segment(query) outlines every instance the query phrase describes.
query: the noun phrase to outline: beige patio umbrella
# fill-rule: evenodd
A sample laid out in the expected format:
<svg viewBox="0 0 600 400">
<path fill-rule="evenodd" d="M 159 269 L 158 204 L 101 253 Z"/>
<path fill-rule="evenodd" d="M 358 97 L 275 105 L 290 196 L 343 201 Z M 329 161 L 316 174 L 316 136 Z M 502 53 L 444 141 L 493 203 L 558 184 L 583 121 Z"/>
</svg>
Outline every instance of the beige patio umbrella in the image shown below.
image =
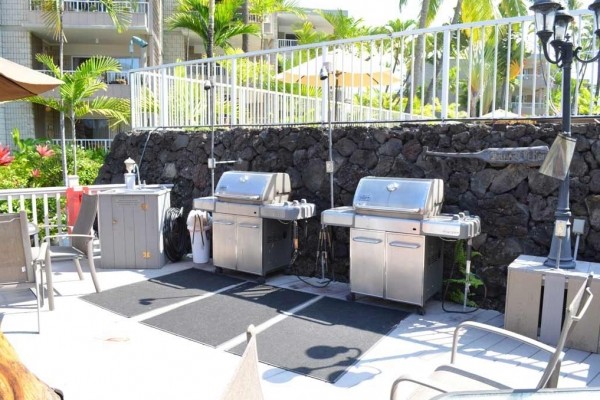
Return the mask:
<svg viewBox="0 0 600 400">
<path fill-rule="evenodd" d="M 320 75 L 322 67 L 326 62 L 329 73 L 335 77 L 332 81 L 336 87 L 361 87 L 373 85 L 381 85 L 386 86 L 401 82 L 400 79 L 392 74 L 390 70 L 384 69 L 373 60 L 364 60 L 350 53 L 346 52 L 341 49 L 337 49 L 323 57 L 319 56 L 282 72 L 277 75 L 277 79 L 291 83 L 300 83 L 312 86 L 320 86 L 321 79 Z"/>
<path fill-rule="evenodd" d="M 53 89 L 64 82 L 60 80 L 16 63 L 0 57 L 0 102 L 11 100 L 15 100 L 40 94 Z"/>
</svg>

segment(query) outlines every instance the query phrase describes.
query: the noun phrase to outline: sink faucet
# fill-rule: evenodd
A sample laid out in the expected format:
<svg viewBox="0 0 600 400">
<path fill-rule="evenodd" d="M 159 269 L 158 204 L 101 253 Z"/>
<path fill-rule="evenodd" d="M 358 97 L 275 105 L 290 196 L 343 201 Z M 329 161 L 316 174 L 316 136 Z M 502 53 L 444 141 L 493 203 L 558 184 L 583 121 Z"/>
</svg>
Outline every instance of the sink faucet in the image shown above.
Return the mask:
<svg viewBox="0 0 600 400">
<path fill-rule="evenodd" d="M 143 188 L 145 185 L 145 180 L 143 184 L 140 178 L 139 168 L 137 164 L 134 165 L 136 176 L 137 176 L 138 186 L 139 188 Z"/>
</svg>

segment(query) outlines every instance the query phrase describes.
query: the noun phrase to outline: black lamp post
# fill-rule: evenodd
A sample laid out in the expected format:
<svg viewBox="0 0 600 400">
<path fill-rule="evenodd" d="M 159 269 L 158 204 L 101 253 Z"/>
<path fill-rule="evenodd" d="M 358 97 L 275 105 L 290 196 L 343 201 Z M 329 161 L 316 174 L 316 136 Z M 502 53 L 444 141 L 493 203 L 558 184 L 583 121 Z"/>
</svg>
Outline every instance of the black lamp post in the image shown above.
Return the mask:
<svg viewBox="0 0 600 400">
<path fill-rule="evenodd" d="M 583 59 L 578 56 L 581 47 L 574 47 L 567 32 L 569 24 L 574 18 L 567 13 L 561 3 L 551 0 L 536 0 L 530 8 L 535 14 L 536 32 L 541 42 L 545 58 L 551 63 L 556 65 L 562 69 L 562 126 L 563 134 L 568 140 L 571 135 L 571 104 L 570 100 L 571 80 L 571 67 L 574 59 L 583 63 L 596 62 L 600 57 L 600 53 L 590 59 Z M 549 267 L 576 268 L 572 253 L 570 236 L 571 232 L 570 220 L 571 214 L 569 204 L 569 176 L 567 164 L 565 177 L 559 188 L 557 207 L 555 214 L 556 220 L 556 228 L 553 235 L 550 252 L 544 264 Z M 600 39 L 599 21 L 600 17 L 600 0 L 595 0 L 588 8 L 594 12 L 595 24 L 595 34 Z M 555 58 L 551 57 L 548 50 L 548 43 L 554 49 Z"/>
</svg>

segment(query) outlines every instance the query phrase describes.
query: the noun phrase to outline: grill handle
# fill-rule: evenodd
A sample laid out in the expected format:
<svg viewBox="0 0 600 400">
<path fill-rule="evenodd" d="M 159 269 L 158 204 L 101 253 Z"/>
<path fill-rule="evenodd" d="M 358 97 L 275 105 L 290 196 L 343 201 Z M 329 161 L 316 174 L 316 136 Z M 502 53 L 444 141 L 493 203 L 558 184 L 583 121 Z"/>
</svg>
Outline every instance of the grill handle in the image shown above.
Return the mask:
<svg viewBox="0 0 600 400">
<path fill-rule="evenodd" d="M 255 224 L 245 223 L 241 223 L 237 226 L 245 228 L 251 228 L 256 229 L 260 228 L 260 226 Z"/>
<path fill-rule="evenodd" d="M 412 249 L 416 249 L 420 248 L 420 245 L 416 243 L 405 242 L 397 241 L 393 241 L 388 244 L 393 247 L 407 248 Z"/>
<path fill-rule="evenodd" d="M 234 222 L 230 221 L 213 220 L 212 222 L 213 224 L 222 225 L 234 225 Z"/>
<path fill-rule="evenodd" d="M 220 198 L 230 199 L 245 200 L 260 200 L 260 196 L 258 195 L 254 195 L 236 194 L 226 193 L 228 194 L 217 192 L 216 191 L 215 195 Z"/>
<path fill-rule="evenodd" d="M 381 239 L 377 239 L 365 237 L 356 237 L 352 239 L 354 240 L 352 241 L 358 242 L 372 244 L 378 244 L 382 242 L 382 240 Z"/>
<path fill-rule="evenodd" d="M 412 213 L 416 214 L 421 212 L 423 210 L 420 208 L 402 208 L 394 207 L 376 206 L 372 206 L 362 207 L 358 205 L 355 205 L 355 208 L 361 210 L 383 211 L 386 212 L 393 212 Z"/>
</svg>

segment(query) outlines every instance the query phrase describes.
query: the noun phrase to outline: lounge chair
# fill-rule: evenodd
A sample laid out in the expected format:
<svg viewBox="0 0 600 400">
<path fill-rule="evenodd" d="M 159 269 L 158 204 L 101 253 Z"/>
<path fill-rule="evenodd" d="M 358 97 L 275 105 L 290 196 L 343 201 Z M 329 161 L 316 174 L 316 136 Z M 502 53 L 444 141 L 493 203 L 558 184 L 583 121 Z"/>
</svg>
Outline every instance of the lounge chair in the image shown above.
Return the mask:
<svg viewBox="0 0 600 400">
<path fill-rule="evenodd" d="M 428 377 L 423 379 L 405 375 L 395 380 L 392 386 L 390 396 L 390 400 L 405 399 L 431 399 L 443 393 L 462 391 L 508 390 L 512 388 L 499 382 L 492 378 L 482 376 L 473 372 L 460 368 L 455 364 L 459 339 L 461 334 L 468 329 L 476 329 L 509 338 L 536 348 L 550 354 L 550 358 L 539 381 L 531 383 L 528 387 L 537 389 L 557 387 L 561 363 L 564 356 L 563 349 L 568 335 L 574 324 L 580 320 L 589 306 L 593 297 L 590 288 L 592 280 L 592 274 L 585 280 L 566 310 L 562 330 L 556 347 L 550 346 L 528 337 L 493 326 L 470 321 L 464 322 L 455 327 L 450 364 L 440 366 Z M 401 387 L 404 382 L 419 385 L 412 393 L 403 393 Z M 514 369 L 514 374 L 519 374 L 518 367 Z"/>
<path fill-rule="evenodd" d="M 25 210 L 18 213 L 9 213 L 0 215 L 0 254 L 3 254 L 0 258 L 0 290 L 10 290 L 35 289 L 37 312 L 37 331 L 39 334 L 40 328 L 40 309 L 41 285 L 37 278 L 37 271 L 41 271 L 40 267 L 46 253 L 46 244 L 36 249 L 35 254 L 32 251 L 28 229 L 28 222 Z"/>
<path fill-rule="evenodd" d="M 48 299 L 50 311 L 54 309 L 54 298 L 52 274 L 52 261 L 58 261 L 73 260 L 80 280 L 83 280 L 83 274 L 79 260 L 86 257 L 88 263 L 93 282 L 96 292 L 100 292 L 101 290 L 97 277 L 94 261 L 94 252 L 93 241 L 95 237 L 92 233 L 93 224 L 96 217 L 98 206 L 98 195 L 92 195 L 83 193 L 81 205 L 77 219 L 71 233 L 62 233 L 46 236 L 43 241 L 48 242 L 54 238 L 67 238 L 71 239 L 71 246 L 49 246 L 45 262 L 48 292 Z"/>
</svg>

